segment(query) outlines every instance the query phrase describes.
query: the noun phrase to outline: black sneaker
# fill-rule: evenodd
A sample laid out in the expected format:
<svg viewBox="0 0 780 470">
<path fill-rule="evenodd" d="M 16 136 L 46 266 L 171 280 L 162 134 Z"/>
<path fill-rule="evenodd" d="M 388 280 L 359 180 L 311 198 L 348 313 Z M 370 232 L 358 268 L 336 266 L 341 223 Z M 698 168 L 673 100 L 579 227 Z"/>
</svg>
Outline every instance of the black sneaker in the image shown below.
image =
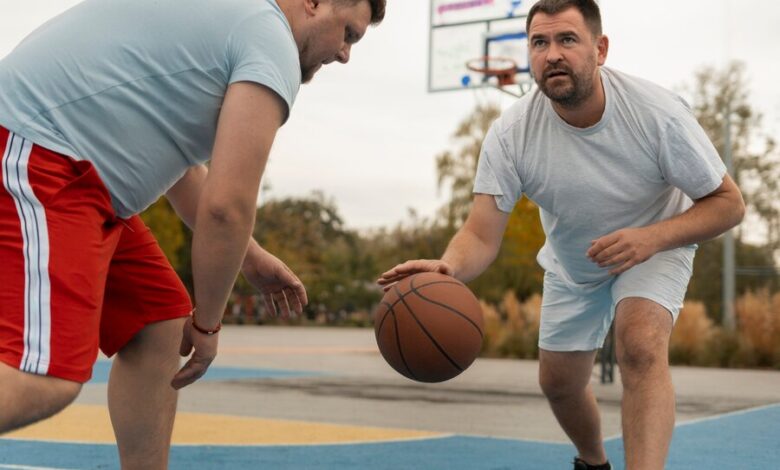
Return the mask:
<svg viewBox="0 0 780 470">
<path fill-rule="evenodd" d="M 607 461 L 606 463 L 598 465 L 591 465 L 586 462 L 578 457 L 575 457 L 573 464 L 574 464 L 574 470 L 612 470 L 611 464 Z"/>
</svg>

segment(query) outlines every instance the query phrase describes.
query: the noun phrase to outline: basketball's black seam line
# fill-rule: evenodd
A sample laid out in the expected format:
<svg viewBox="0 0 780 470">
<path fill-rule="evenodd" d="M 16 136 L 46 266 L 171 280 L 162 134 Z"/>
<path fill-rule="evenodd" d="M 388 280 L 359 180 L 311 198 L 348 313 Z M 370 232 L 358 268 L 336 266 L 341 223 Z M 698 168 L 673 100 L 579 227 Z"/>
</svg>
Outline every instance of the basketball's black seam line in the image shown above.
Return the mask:
<svg viewBox="0 0 780 470">
<path fill-rule="evenodd" d="M 379 304 L 381 305 L 385 305 L 387 306 L 387 310 L 382 318 L 378 327 L 376 331 L 378 337 L 378 335 L 382 328 L 385 320 L 390 312 L 392 311 L 393 306 L 387 302 L 383 301 Z"/>
<path fill-rule="evenodd" d="M 415 287 L 412 280 L 410 284 L 411 291 L 421 298 L 436 305 L 438 305 L 460 316 L 466 320 L 473 325 L 480 335 L 481 338 L 483 338 L 483 334 L 479 326 L 470 318 L 468 316 L 446 304 L 437 301 L 427 297 L 422 294 L 419 289 L 426 286 Z"/>
<path fill-rule="evenodd" d="M 400 337 L 396 315 L 394 310 L 391 306 L 389 313 L 392 315 L 395 328 L 394 329 L 397 347 L 399 354 L 404 365 L 411 376 L 415 380 L 419 381 L 418 379 L 407 362 L 403 353 L 400 341 Z M 398 290 L 397 285 L 395 288 L 397 292 Z M 408 305 L 407 308 L 408 311 Z"/>
<path fill-rule="evenodd" d="M 459 282 L 455 281 L 434 281 L 427 283 L 420 286 L 417 288 L 421 288 L 436 284 L 450 284 L 463 285 Z M 398 297 L 398 299 L 390 306 L 393 307 L 399 302 L 407 295 L 409 295 L 411 291 L 407 291 L 405 294 L 400 294 L 400 292 L 397 288 L 397 282 L 394 286 Z"/>
<path fill-rule="evenodd" d="M 440 352 L 458 371 L 462 372 L 464 369 L 455 362 L 447 353 L 416 316 L 412 310 L 406 302 L 403 297 L 400 299 L 406 308 L 406 309 L 422 330 L 428 337 L 434 345 Z"/>
</svg>

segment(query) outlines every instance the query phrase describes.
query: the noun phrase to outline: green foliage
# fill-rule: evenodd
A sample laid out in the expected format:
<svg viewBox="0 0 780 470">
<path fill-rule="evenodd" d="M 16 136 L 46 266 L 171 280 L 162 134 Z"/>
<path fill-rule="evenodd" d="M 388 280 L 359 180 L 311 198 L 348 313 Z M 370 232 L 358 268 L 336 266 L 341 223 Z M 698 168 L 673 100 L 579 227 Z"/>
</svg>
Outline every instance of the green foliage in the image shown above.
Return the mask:
<svg viewBox="0 0 780 470">
<path fill-rule="evenodd" d="M 535 293 L 541 293 L 543 277 L 543 271 L 536 261 L 536 255 L 544 243 L 545 237 L 541 225 L 538 208 L 528 198 L 524 198 L 515 205 L 510 216 L 499 253 L 496 259 L 484 273 L 473 281 L 469 285 L 480 298 L 488 302 L 498 303 L 508 291 L 512 291 L 519 299 L 526 299 Z"/>
<path fill-rule="evenodd" d="M 356 232 L 346 229 L 334 203 L 318 191 L 306 198 L 290 198 L 268 201 L 257 210 L 257 218 L 253 236 L 264 248 L 281 259 L 299 276 L 306 287 L 310 302 L 308 309 L 309 316 L 313 317 L 318 310 L 353 312 L 358 309 L 368 309 L 378 301 L 380 291 L 374 284 L 377 268 L 375 260 L 366 242 Z M 238 289 L 245 294 L 251 293 L 251 288 L 242 282 Z"/>
<path fill-rule="evenodd" d="M 187 238 L 185 235 L 185 227 L 171 206 L 165 198 L 160 198 L 140 215 L 142 219 L 152 232 L 166 256 L 174 268 L 179 272 L 185 263 L 181 251 L 187 242 Z"/>
</svg>

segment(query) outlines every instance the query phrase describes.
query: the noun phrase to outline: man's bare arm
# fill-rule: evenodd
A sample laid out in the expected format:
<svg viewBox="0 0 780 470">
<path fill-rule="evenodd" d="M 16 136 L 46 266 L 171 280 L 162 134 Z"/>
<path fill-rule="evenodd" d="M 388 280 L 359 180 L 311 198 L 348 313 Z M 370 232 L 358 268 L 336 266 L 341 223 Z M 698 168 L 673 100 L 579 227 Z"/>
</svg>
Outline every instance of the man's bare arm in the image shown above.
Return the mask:
<svg viewBox="0 0 780 470">
<path fill-rule="evenodd" d="M 226 94 L 219 119 L 210 170 L 202 183 L 193 221 L 191 202 L 184 202 L 175 196 L 177 208 L 194 226 L 192 256 L 197 321 L 201 329 L 215 330 L 220 323 L 229 294 L 246 253 L 255 218 L 257 196 L 261 179 L 275 135 L 283 121 L 285 106 L 277 95 L 263 86 L 240 81 L 230 86 Z M 177 389 L 194 382 L 204 374 L 217 352 L 217 335 L 208 336 L 195 331 L 190 320 L 185 326 L 181 352 L 185 356 L 194 348 L 192 356 L 174 378 L 171 384 Z"/>
<path fill-rule="evenodd" d="M 194 229 L 198 202 L 204 184 L 208 174 L 208 168 L 204 165 L 198 165 L 188 169 L 188 171 L 166 192 L 166 197 L 177 214 L 181 219 L 190 229 Z"/>
<path fill-rule="evenodd" d="M 619 274 L 648 259 L 656 253 L 699 242 L 713 238 L 739 224 L 744 216 L 745 208 L 741 193 L 732 179 L 726 174 L 721 185 L 714 191 L 706 196 L 695 201 L 693 206 L 683 213 L 669 219 L 644 227 L 621 229 L 593 241 L 587 255 L 601 267 L 611 266 L 611 274 Z"/>
<path fill-rule="evenodd" d="M 493 261 L 498 253 L 509 216 L 497 208 L 494 195 L 476 194 L 469 216 L 463 227 L 457 232 L 450 242 L 441 260 L 411 260 L 400 264 L 382 274 L 377 282 L 385 288 L 405 277 L 418 272 L 436 271 L 453 276 L 464 282 L 468 282 L 483 272 Z"/>
</svg>

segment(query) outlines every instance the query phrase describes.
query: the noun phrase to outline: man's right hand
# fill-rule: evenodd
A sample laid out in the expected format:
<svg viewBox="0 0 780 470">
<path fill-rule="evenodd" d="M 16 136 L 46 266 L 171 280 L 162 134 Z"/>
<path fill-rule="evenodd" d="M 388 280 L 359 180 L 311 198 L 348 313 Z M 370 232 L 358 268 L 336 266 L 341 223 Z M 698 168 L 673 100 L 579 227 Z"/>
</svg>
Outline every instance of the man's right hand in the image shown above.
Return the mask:
<svg viewBox="0 0 780 470">
<path fill-rule="evenodd" d="M 454 277 L 454 269 L 446 262 L 439 260 L 409 260 L 394 267 L 381 275 L 377 282 L 385 291 L 389 290 L 393 284 L 410 275 L 422 272 L 437 272 Z"/>
<path fill-rule="evenodd" d="M 218 333 L 209 335 L 203 333 L 196 330 L 193 326 L 193 320 L 191 316 L 184 324 L 182 340 L 180 347 L 180 355 L 187 357 L 192 351 L 192 356 L 173 378 L 171 384 L 174 389 L 180 389 L 196 381 L 204 375 L 217 354 L 218 342 Z"/>
</svg>

